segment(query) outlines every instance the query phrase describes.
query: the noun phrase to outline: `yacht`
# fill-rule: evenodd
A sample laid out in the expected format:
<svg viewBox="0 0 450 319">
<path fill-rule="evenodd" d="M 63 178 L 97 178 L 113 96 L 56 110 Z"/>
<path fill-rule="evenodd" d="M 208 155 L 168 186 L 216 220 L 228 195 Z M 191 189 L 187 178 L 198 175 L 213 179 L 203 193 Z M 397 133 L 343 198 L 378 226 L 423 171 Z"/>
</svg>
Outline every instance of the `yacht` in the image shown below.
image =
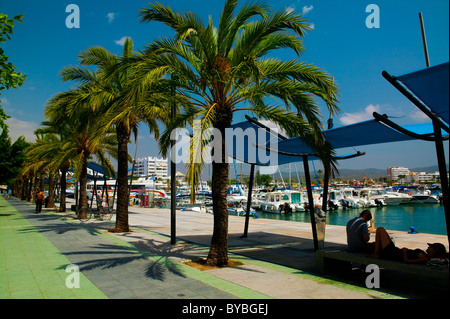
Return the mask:
<svg viewBox="0 0 450 319">
<path fill-rule="evenodd" d="M 366 199 L 360 196 L 360 191 L 359 189 L 351 188 L 344 188 L 342 190 L 345 200 L 348 201 L 349 207 L 354 208 L 359 208 L 368 207 L 370 202 Z"/>
<path fill-rule="evenodd" d="M 400 189 L 401 193 L 406 193 L 412 197 L 411 202 L 411 203 L 432 204 L 437 204 L 441 201 L 439 201 L 439 196 L 437 195 L 433 195 L 429 189 L 425 189 L 424 187 L 414 186 L 409 186 L 406 188 Z"/>
<path fill-rule="evenodd" d="M 284 190 L 286 191 L 274 191 L 266 193 L 265 200 L 261 200 L 261 209 L 263 212 L 278 213 L 300 212 L 305 210 L 304 207 L 304 197 L 302 192 L 296 191 Z"/>
<path fill-rule="evenodd" d="M 345 208 L 349 207 L 348 201 L 345 200 L 344 194 L 341 190 L 337 189 L 330 189 L 328 193 L 328 205 L 329 209 L 334 209 Z"/>
<path fill-rule="evenodd" d="M 377 207 L 386 205 L 385 200 L 385 193 L 384 189 L 380 188 L 364 188 L 359 191 L 360 198 L 365 201 L 366 201 L 366 205 L 369 207 Z"/>
<path fill-rule="evenodd" d="M 397 191 L 392 191 L 394 190 L 390 187 L 386 187 L 388 188 L 385 188 L 384 201 L 386 205 L 396 205 L 405 204 L 411 202 L 412 198 L 412 196 L 406 193 L 401 193 Z"/>
</svg>

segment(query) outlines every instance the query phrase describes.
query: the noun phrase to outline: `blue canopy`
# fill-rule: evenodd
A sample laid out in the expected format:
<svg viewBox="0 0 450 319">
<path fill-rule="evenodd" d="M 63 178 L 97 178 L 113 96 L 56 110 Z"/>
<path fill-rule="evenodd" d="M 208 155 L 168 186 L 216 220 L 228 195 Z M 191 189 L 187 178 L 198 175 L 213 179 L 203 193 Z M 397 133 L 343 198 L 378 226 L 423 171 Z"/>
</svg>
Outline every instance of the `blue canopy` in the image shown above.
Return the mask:
<svg viewBox="0 0 450 319">
<path fill-rule="evenodd" d="M 258 165 L 267 165 L 284 164 L 303 160 L 303 155 L 316 156 L 314 150 L 299 137 L 290 138 L 288 139 L 282 136 L 275 131 L 271 130 L 254 120 L 235 124 L 231 127 L 234 130 L 233 139 L 227 139 L 228 154 L 232 157 L 243 162 Z M 374 119 L 345 126 L 331 129 L 323 131 L 324 136 L 334 149 L 339 149 L 359 146 L 394 142 L 415 140 L 415 138 L 402 133 Z M 433 134 L 433 128 L 430 123 L 404 126 L 404 128 L 417 134 L 424 135 Z M 349 155 L 341 155 L 337 159 L 346 157 Z"/>
<path fill-rule="evenodd" d="M 91 163 L 87 163 L 87 168 L 88 168 L 94 171 L 104 175 L 105 177 L 106 173 L 105 169 L 101 166 L 95 163 L 89 162 Z"/>
<path fill-rule="evenodd" d="M 449 62 L 441 64 L 396 77 L 396 80 L 401 83 L 407 88 L 426 105 L 439 117 L 449 125 Z"/>
<path fill-rule="evenodd" d="M 448 138 L 448 133 L 446 138 L 441 134 L 442 130 L 449 133 L 449 62 L 445 63 L 396 77 L 389 74 L 383 70 L 382 75 L 396 88 L 415 105 L 433 121 L 433 132 L 435 136 L 434 140 L 436 148 L 436 154 L 439 168 L 440 182 L 442 190 L 447 231 L 448 238 L 450 235 L 450 216 L 449 187 L 447 173 L 446 157 L 444 150 L 443 140 Z M 385 121 L 389 126 L 395 126 L 396 124 L 392 122 L 389 123 Z"/>
</svg>

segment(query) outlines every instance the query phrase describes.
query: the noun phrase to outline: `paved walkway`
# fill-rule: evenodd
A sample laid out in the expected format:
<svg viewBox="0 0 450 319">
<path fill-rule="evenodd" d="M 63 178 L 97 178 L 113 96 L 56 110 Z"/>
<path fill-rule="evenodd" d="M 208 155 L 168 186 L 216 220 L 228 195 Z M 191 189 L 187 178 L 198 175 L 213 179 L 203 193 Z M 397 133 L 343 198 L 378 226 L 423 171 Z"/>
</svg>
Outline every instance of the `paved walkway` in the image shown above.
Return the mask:
<svg viewBox="0 0 450 319">
<path fill-rule="evenodd" d="M 201 271 L 186 265 L 182 262 L 207 255 L 212 227 L 212 215 L 187 212 L 177 213 L 177 246 L 169 244 L 170 222 L 168 210 L 130 207 L 130 224 L 134 226 L 132 233 L 114 234 L 106 231 L 114 226 L 114 221 L 91 221 L 83 222 L 73 219 L 73 213 L 62 214 L 49 211 L 36 215 L 31 204 L 14 199 L 6 200 L 0 198 L 0 298 L 117 298 L 180 299 L 319 299 L 428 298 L 448 296 L 448 287 L 436 288 L 436 284 L 416 281 L 408 285 L 407 280 L 394 273 L 389 280 L 381 281 L 382 289 L 367 289 L 364 285 L 365 276 L 358 272 L 350 278 L 325 277 L 314 274 L 314 254 L 310 237 L 310 225 L 294 222 L 251 220 L 249 238 L 242 240 L 243 217 L 230 216 L 230 258 L 243 262 L 242 266 Z M 327 226 L 327 246 L 342 246 L 342 226 Z M 72 264 L 78 266 L 81 273 L 80 288 L 67 288 L 72 272 L 66 272 L 67 266 Z M 431 240 L 445 242 L 445 236 L 427 235 L 420 240 L 414 237 L 418 244 Z M 402 235 L 409 244 L 412 238 L 399 233 L 395 238 L 397 243 L 402 243 Z"/>
</svg>

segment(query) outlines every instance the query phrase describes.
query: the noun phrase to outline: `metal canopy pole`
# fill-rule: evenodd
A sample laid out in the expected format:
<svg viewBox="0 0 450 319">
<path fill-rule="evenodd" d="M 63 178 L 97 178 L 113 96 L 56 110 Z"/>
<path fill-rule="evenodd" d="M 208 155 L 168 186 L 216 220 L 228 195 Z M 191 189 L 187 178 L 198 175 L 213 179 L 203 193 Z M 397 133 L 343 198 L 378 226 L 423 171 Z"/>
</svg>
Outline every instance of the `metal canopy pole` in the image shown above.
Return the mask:
<svg viewBox="0 0 450 319">
<path fill-rule="evenodd" d="M 251 206 L 252 202 L 252 194 L 254 179 L 254 174 L 255 164 L 251 164 L 250 177 L 249 185 L 248 196 L 246 211 L 245 219 L 244 234 L 240 237 L 243 238 L 247 238 L 248 236 L 249 219 Z"/>
<path fill-rule="evenodd" d="M 328 192 L 328 187 L 330 171 L 330 164 L 328 163 L 324 163 L 324 168 L 325 172 L 324 179 L 324 185 L 323 194 L 322 205 L 322 209 L 325 213 L 327 211 L 327 207 L 328 201 L 327 202 Z"/>
<path fill-rule="evenodd" d="M 319 247 L 318 243 L 318 239 L 316 226 L 315 217 L 314 206 L 312 190 L 311 181 L 309 174 L 309 170 L 308 157 L 305 155 L 303 155 L 303 160 L 305 176 L 307 189 L 308 198 L 310 215 L 312 229 L 314 246 L 314 250 L 317 251 Z"/>
<path fill-rule="evenodd" d="M 176 165 L 174 155 L 175 157 L 175 152 L 173 152 L 174 142 L 175 141 L 171 140 L 171 210 L 170 214 L 171 226 L 171 244 L 174 245 L 176 244 Z M 175 118 L 176 108 L 175 101 L 173 101 L 171 107 L 171 116 L 173 120 Z M 175 99 L 175 85 L 172 83 L 171 91 L 173 99 Z"/>
<path fill-rule="evenodd" d="M 441 126 L 435 116 L 432 117 L 432 120 L 435 139 L 435 145 L 440 177 L 442 194 L 443 196 L 444 210 L 446 222 L 447 235 L 450 246 L 450 237 L 449 233 L 450 229 L 450 221 L 449 198 L 449 187 L 447 175 L 446 163 L 444 150 L 443 141 L 441 130 Z M 420 11 L 419 16 L 421 29 L 422 39 L 424 50 L 426 67 L 430 67 L 430 64 L 427 45 L 424 25 L 422 13 Z"/>
</svg>

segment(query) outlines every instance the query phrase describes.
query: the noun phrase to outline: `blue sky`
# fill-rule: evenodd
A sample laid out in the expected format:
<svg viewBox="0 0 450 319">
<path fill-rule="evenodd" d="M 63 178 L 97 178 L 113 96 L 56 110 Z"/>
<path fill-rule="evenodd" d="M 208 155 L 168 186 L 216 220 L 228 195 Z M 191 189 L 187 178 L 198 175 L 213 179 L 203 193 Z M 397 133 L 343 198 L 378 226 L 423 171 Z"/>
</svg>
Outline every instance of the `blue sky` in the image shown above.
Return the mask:
<svg viewBox="0 0 450 319">
<path fill-rule="evenodd" d="M 416 108 L 381 76 L 383 69 L 396 76 L 425 67 L 418 13 L 423 12 L 431 65 L 447 62 L 449 55 L 449 2 L 445 0 L 341 0 L 278 0 L 269 2 L 274 9 L 296 10 L 305 14 L 313 29 L 304 40 L 306 52 L 300 59 L 325 69 L 334 77 L 340 89 L 340 107 L 343 112 L 334 117 L 335 127 L 369 119 L 373 111 L 395 117 L 399 124 L 421 123 L 427 120 Z M 0 11 L 11 17 L 20 14 L 24 15 L 23 24 L 17 24 L 12 38 L 3 47 L 11 62 L 28 77 L 24 85 L 18 89 L 1 92 L 2 106 L 11 119 L 7 122 L 10 127 L 10 135 L 14 138 L 23 133 L 32 142 L 32 131 L 37 128 L 44 119 L 43 112 L 47 100 L 53 95 L 68 88 L 73 84 L 61 82 L 57 74 L 63 67 L 77 64 L 77 54 L 91 46 L 101 46 L 120 56 L 122 49 L 120 39 L 131 36 L 137 51 L 154 39 L 171 34 L 168 28 L 159 23 L 139 23 L 137 12 L 148 4 L 147 0 L 112 1 L 62 0 L 0 0 Z M 434 144 L 424 142 L 404 142 L 357 148 L 368 153 L 364 157 L 340 162 L 340 168 L 384 168 L 394 165 L 411 167 L 436 165 Z M 192 10 L 206 20 L 210 14 L 217 25 L 224 1 L 198 0 L 183 1 L 177 0 L 161 0 L 176 11 Z M 140 132 L 138 156 L 158 155 L 155 141 L 148 133 L 146 127 L 141 127 Z M 80 28 L 67 28 L 65 22 L 68 15 L 64 9 L 72 3 L 80 7 Z M 380 11 L 380 27 L 369 29 L 366 25 L 366 7 L 370 4 L 376 4 Z M 282 59 L 294 58 L 292 53 L 281 51 L 274 54 Z M 235 116 L 235 121 L 243 120 L 245 113 Z M 324 111 L 324 123 L 329 115 Z M 130 153 L 134 155 L 134 147 L 130 146 Z M 448 159 L 448 141 L 445 145 Z"/>
</svg>

